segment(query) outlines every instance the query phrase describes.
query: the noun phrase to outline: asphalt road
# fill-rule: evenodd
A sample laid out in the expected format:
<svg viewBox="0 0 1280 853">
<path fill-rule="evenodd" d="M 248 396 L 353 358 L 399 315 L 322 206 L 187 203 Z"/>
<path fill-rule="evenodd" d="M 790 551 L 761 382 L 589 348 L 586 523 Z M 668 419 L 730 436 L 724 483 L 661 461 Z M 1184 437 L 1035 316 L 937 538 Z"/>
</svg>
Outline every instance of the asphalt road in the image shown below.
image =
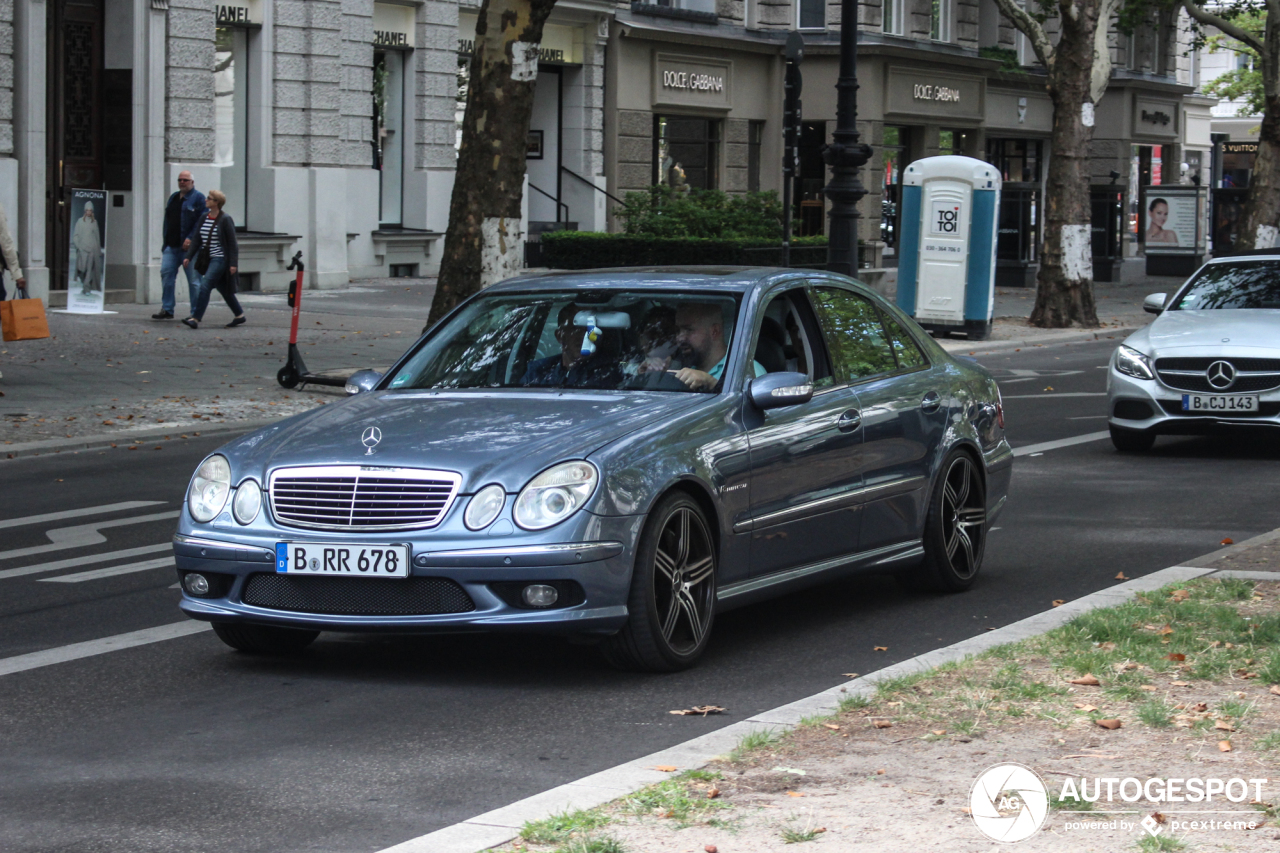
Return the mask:
<svg viewBox="0 0 1280 853">
<path fill-rule="evenodd" d="M 906 595 L 885 577 L 845 581 L 730 613 L 718 620 L 707 658 L 693 671 L 664 677 L 616 673 L 587 649 L 552 639 L 460 635 L 427 639 L 325 636 L 297 659 L 261 659 L 231 653 L 209 631 L 0 676 L 0 849 L 7 851 L 242 851 L 360 851 L 369 853 L 833 686 L 848 672 L 865 673 L 1027 616 L 1114 583 L 1118 572 L 1134 578 L 1216 549 L 1224 536 L 1239 540 L 1280 526 L 1280 447 L 1264 436 L 1231 439 L 1161 439 L 1151 454 L 1119 456 L 1104 439 L 1018 458 L 1010 504 L 992 534 L 980 583 L 962 597 Z M 220 440 L 169 442 L 162 451 L 66 454 L 0 462 L 0 674 L 9 658 L 181 622 L 172 567 L 144 565 L 161 559 L 191 470 Z M 1010 438 L 1019 447 L 1105 430 L 1104 364 L 1115 341 L 1035 349 L 982 359 L 1001 378 Z M 724 705 L 723 717 L 674 717 L 667 711 L 697 704 Z M 81 509 L 88 514 L 14 525 L 11 520 Z M 74 576 L 120 566 L 136 567 L 117 574 Z M 155 502 L 126 508 L 95 510 L 122 501 Z"/>
</svg>

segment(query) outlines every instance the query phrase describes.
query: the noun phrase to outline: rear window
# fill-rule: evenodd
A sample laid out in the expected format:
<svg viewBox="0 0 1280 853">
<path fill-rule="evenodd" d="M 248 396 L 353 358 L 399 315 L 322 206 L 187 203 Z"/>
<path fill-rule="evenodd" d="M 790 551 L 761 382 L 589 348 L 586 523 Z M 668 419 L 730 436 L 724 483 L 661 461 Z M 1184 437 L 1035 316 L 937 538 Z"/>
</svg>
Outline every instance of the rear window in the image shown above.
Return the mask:
<svg viewBox="0 0 1280 853">
<path fill-rule="evenodd" d="M 1170 310 L 1259 309 L 1280 309 L 1280 261 L 1257 261 L 1245 263 L 1230 263 L 1207 266 L 1195 277 Z"/>
</svg>

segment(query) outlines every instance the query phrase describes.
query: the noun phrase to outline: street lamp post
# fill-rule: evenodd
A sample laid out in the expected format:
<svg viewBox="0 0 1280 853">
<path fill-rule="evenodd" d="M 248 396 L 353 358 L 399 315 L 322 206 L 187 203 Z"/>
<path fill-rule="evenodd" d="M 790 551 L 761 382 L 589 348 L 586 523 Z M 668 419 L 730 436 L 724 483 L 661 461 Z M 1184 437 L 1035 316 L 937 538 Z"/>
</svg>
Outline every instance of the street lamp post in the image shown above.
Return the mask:
<svg viewBox="0 0 1280 853">
<path fill-rule="evenodd" d="M 860 142 L 857 127 L 857 0 L 841 0 L 842 11 L 839 76 L 836 84 L 837 92 L 836 129 L 833 134 L 833 142 L 823 147 L 823 158 L 832 171 L 832 180 L 823 190 L 830 202 L 827 269 L 853 276 L 858 269 L 857 237 L 858 203 L 867 192 L 860 180 L 859 172 L 871 156 L 870 146 Z"/>
</svg>

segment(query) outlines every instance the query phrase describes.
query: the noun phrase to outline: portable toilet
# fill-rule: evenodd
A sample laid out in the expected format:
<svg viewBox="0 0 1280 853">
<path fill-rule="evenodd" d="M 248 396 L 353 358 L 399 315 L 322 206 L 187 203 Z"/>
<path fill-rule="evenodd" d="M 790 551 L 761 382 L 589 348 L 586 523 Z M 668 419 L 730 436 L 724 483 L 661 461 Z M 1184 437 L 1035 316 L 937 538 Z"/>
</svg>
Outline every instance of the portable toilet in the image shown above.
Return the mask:
<svg viewBox="0 0 1280 853">
<path fill-rule="evenodd" d="M 997 225 L 1001 179 L 999 172 L 989 163 L 963 156 L 935 156 L 913 162 L 904 170 L 900 226 L 897 304 L 927 330 L 941 332 L 964 331 L 972 341 L 989 338 L 993 313 Z"/>
</svg>

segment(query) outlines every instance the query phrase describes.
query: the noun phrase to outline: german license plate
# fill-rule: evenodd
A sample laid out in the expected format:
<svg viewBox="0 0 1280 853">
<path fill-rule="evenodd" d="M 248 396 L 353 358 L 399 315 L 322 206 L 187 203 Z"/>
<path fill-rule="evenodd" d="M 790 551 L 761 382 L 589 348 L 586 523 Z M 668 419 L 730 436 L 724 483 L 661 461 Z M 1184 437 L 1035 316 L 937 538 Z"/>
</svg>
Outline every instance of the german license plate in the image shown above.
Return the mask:
<svg viewBox="0 0 1280 853">
<path fill-rule="evenodd" d="M 1182 399 L 1182 410 L 1190 412 L 1258 412 L 1258 395 L 1209 395 L 1183 394 Z"/>
<path fill-rule="evenodd" d="M 409 547 L 405 545 L 375 545 L 281 542 L 276 545 L 276 572 L 284 574 L 328 576 L 385 578 L 407 578 L 410 573 Z"/>
</svg>

